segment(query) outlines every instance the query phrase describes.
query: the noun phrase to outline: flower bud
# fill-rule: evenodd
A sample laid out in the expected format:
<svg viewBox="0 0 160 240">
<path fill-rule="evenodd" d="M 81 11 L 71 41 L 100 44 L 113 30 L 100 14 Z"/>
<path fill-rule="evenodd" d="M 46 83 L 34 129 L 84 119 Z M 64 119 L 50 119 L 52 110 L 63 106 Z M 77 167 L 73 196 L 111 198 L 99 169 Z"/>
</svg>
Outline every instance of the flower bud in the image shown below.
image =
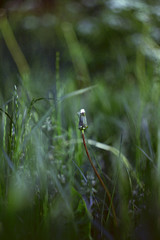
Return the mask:
<svg viewBox="0 0 160 240">
<path fill-rule="evenodd" d="M 82 108 L 78 114 L 79 116 L 79 129 L 82 130 L 86 130 L 84 129 L 88 128 L 86 116 L 85 110 L 83 109 Z"/>
</svg>

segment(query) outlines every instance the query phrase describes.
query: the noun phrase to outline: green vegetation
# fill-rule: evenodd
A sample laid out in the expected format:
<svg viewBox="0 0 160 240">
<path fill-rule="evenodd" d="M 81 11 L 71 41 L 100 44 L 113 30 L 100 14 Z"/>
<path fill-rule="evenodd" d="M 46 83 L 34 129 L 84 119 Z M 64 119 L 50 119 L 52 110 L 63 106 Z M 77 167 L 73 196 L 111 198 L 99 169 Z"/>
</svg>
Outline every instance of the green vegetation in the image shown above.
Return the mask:
<svg viewBox="0 0 160 240">
<path fill-rule="evenodd" d="M 56 0 L 54 7 L 49 10 L 42 11 L 30 10 L 24 5 L 22 9 L 11 8 L 8 13 L 0 9 L 0 58 L 1 62 L 0 71 L 0 173 L 0 239 L 31 239 L 78 240 L 160 239 L 160 100 L 160 70 L 159 45 L 160 41 L 159 22 L 159 3 L 147 1 L 121 1 L 89 1 L 65 1 L 62 7 Z M 77 114 L 78 110 L 85 108 L 89 127 L 85 131 L 86 145 L 94 165 L 108 190 L 111 197 L 110 203 L 105 191 L 96 177 L 88 159 L 83 145 Z M 118 224 L 114 223 L 112 204 L 113 204 Z"/>
</svg>

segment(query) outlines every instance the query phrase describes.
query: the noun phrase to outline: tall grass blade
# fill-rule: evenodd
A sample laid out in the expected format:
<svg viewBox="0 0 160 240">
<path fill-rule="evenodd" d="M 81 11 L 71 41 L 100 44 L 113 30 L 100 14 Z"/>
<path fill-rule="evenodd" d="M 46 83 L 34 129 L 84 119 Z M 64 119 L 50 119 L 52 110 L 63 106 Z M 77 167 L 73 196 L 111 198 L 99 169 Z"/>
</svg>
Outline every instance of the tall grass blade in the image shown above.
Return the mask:
<svg viewBox="0 0 160 240">
<path fill-rule="evenodd" d="M 4 150 L 3 148 L 2 151 L 4 155 L 5 159 L 6 159 L 9 166 L 13 171 L 14 169 L 14 165 L 7 154 Z"/>
<path fill-rule="evenodd" d="M 119 150 L 114 147 L 108 145 L 103 143 L 98 142 L 94 140 L 88 139 L 88 143 L 91 145 L 103 150 L 112 152 L 116 157 L 118 157 L 119 160 L 120 158 L 122 162 L 126 168 L 126 169 L 129 174 L 130 171 L 133 176 L 137 181 L 137 182 L 140 186 L 141 187 L 143 188 L 142 184 L 137 176 L 136 176 L 135 172 L 134 172 L 132 167 L 127 158 L 121 153 L 120 152 Z"/>
<path fill-rule="evenodd" d="M 64 101 L 66 99 L 77 96 L 78 95 L 80 95 L 85 93 L 97 87 L 97 85 L 94 85 L 92 86 L 78 90 L 74 91 L 63 96 L 59 99 L 57 100 L 61 102 Z"/>
<path fill-rule="evenodd" d="M 80 44 L 78 40 L 72 24 L 66 22 L 62 24 L 62 28 L 64 35 L 65 39 L 67 43 L 72 60 L 76 74 L 79 80 L 88 84 L 90 82 L 90 78 L 88 70 L 87 65 L 83 56 Z"/>
<path fill-rule="evenodd" d="M 30 72 L 30 68 L 25 57 L 18 44 L 11 27 L 9 22 L 7 18 L 5 10 L 4 9 L 3 14 L 1 13 L 0 25 L 0 29 L 2 33 L 4 40 L 15 62 L 17 66 L 19 72 L 22 78 L 26 81 L 25 84 L 26 86 L 27 81 L 26 76 L 28 76 Z"/>
</svg>

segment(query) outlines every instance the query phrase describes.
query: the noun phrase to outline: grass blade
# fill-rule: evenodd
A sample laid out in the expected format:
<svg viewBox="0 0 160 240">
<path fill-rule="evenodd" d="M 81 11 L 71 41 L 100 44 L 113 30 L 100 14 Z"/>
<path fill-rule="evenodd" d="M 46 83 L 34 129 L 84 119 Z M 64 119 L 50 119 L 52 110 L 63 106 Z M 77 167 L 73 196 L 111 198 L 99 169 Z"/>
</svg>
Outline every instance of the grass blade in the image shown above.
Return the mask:
<svg viewBox="0 0 160 240">
<path fill-rule="evenodd" d="M 136 175 L 136 174 L 133 169 L 127 158 L 117 149 L 116 148 L 103 143 L 98 142 L 94 140 L 89 139 L 88 141 L 88 145 L 89 144 L 103 150 L 112 152 L 116 157 L 118 157 L 119 160 L 120 158 L 126 168 L 127 172 L 131 172 L 133 177 L 134 177 L 141 188 L 143 188 L 142 184 L 139 179 Z"/>
</svg>

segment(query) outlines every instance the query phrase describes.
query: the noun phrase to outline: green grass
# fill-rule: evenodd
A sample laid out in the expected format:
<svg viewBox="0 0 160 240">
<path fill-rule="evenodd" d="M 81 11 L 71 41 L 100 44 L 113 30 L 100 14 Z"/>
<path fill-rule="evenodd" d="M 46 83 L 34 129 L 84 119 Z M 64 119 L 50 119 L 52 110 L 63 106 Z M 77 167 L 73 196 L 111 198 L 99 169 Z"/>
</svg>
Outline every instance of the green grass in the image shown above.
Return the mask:
<svg viewBox="0 0 160 240">
<path fill-rule="evenodd" d="M 49 110 L 41 117 L 38 115 L 36 107 L 33 110 L 33 100 L 28 107 L 23 108 L 20 104 L 21 100 L 16 88 L 12 101 L 6 106 L 11 105 L 10 114 L 7 111 L 7 107 L 1 112 L 3 121 L 1 122 L 3 131 L 2 137 L 3 143 L 1 154 L 1 180 L 0 184 L 1 194 L 0 198 L 1 206 L 1 222 L 2 228 L 0 233 L 2 238 L 11 236 L 16 239 L 39 239 L 50 238 L 53 234 L 56 239 L 81 239 L 82 231 L 88 240 L 90 234 L 90 217 L 84 201 L 81 195 L 77 192 L 74 180 L 75 167 L 72 162 L 76 149 L 66 143 L 72 139 L 72 131 L 65 131 L 61 128 L 61 135 L 58 135 L 60 126 L 55 117 L 55 109 L 49 106 Z M 82 213 L 82 219 L 79 218 Z"/>
<path fill-rule="evenodd" d="M 5 72 L 11 83 L 4 84 L 0 97 L 0 193 L 0 239 L 58 239 L 73 240 L 126 239 L 159 239 L 160 235 L 159 219 L 160 189 L 160 132 L 159 101 L 160 100 L 158 46 L 156 42 L 150 35 L 151 23 L 139 22 L 131 12 L 114 13 L 104 8 L 99 18 L 98 33 L 94 32 L 93 38 L 79 33 L 74 24 L 63 20 L 55 27 L 59 38 L 62 42 L 60 52 L 57 47 L 54 57 L 54 74 L 48 67 L 49 60 L 44 59 L 44 54 L 39 54 L 37 59 L 33 47 L 30 53 L 31 68 L 27 62 L 15 37 L 11 26 L 5 15 L 0 21 L 1 37 L 10 52 L 15 65 L 11 72 L 5 60 L 3 67 Z M 92 160 L 97 170 L 110 192 L 118 221 L 118 226 L 114 226 L 114 219 L 107 202 L 107 197 L 92 169 L 86 155 L 78 125 L 77 113 L 81 108 L 85 108 L 89 126 L 85 133 L 87 147 Z M 123 29 L 124 33 L 112 26 L 106 31 L 104 19 L 105 14 L 119 15 L 129 20 L 133 25 L 131 31 Z M 53 47 L 49 37 L 44 36 L 45 28 L 29 33 L 32 39 L 28 46 L 36 45 L 38 37 L 43 35 L 41 44 L 46 47 L 50 42 L 49 49 Z M 139 44 L 133 45 L 131 40 L 138 31 L 141 39 Z M 13 70 L 17 68 L 20 78 L 19 82 Z M 18 21 L 23 22 L 23 17 L 19 17 Z M 4 60 L 11 59 L 5 55 Z"/>
<path fill-rule="evenodd" d="M 78 119 L 74 122 L 74 113 L 72 111 L 72 105 L 66 109 L 72 113 L 66 117 L 66 121 L 69 122 L 68 117 L 73 119 L 73 120 L 67 128 L 63 128 L 59 115 L 57 115 L 52 99 L 48 100 L 44 99 L 35 99 L 29 102 L 28 100 L 23 101 L 22 96 L 18 94 L 19 90 L 15 87 L 14 93 L 10 102 L 5 104 L 1 109 L 1 157 L 0 200 L 1 213 L 0 218 L 1 225 L 0 234 L 2 239 L 7 239 L 12 236 L 13 239 L 52 239 L 52 235 L 56 239 L 103 239 L 110 238 L 118 239 L 120 234 L 121 238 L 127 239 L 134 235 L 137 228 L 143 224 L 150 224 L 150 218 L 153 217 L 156 224 L 156 209 L 158 208 L 159 196 L 157 188 L 159 181 L 159 177 L 154 160 L 150 155 L 147 149 L 147 145 L 151 146 L 151 139 L 144 139 L 146 135 L 141 133 L 137 143 L 137 136 L 130 136 L 130 129 L 134 132 L 133 125 L 127 126 L 136 120 L 131 115 L 129 119 L 123 120 L 126 125 L 125 141 L 122 134 L 122 142 L 115 139 L 115 147 L 92 139 L 88 139 L 88 145 L 92 158 L 99 172 L 113 195 L 113 200 L 118 220 L 118 227 L 114 227 L 112 213 L 108 214 L 107 204 L 104 191 L 95 177 L 87 159 L 78 128 Z M 90 88 L 84 89 L 78 92 L 73 92 L 65 96 L 61 107 L 71 99 L 84 96 L 85 98 L 94 94 L 94 101 L 100 104 L 101 99 L 97 98 L 98 92 L 102 93 L 103 90 L 98 86 L 95 88 Z M 151 225 L 149 230 L 155 237 L 159 232 L 159 228 Z M 101 124 L 100 129 L 108 129 L 108 137 L 110 132 L 105 122 L 97 116 Z M 87 135 L 91 138 L 91 131 L 97 119 L 94 118 L 89 127 Z M 38 108 L 44 100 L 45 106 L 44 110 Z M 150 211 L 146 210 L 149 208 L 154 200 L 154 208 Z M 123 122 L 119 120 L 118 126 Z M 113 126 L 117 124 L 113 121 Z M 137 161 L 132 161 L 137 157 Z M 102 168 L 102 162 L 105 166 Z M 124 143 L 126 140 L 128 144 Z"/>
</svg>

